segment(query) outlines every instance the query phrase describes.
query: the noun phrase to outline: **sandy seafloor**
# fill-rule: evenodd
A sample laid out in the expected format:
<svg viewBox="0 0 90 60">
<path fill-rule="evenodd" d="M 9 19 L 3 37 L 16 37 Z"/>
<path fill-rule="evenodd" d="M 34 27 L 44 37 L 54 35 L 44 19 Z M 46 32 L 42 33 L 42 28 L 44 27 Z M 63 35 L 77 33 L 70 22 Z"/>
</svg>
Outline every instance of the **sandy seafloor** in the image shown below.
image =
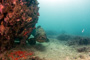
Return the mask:
<svg viewBox="0 0 90 60">
<path fill-rule="evenodd" d="M 36 57 L 37 56 L 38 56 L 43 59 L 48 60 L 90 60 L 90 52 L 80 52 L 82 53 L 78 52 L 77 52 L 76 48 L 80 48 L 84 46 L 80 46 L 74 45 L 76 46 L 70 46 L 66 44 L 66 41 L 61 41 L 56 39 L 55 36 L 51 36 L 53 37 L 49 37 L 50 42 L 44 43 L 37 43 L 36 45 L 32 46 L 28 45 L 23 47 L 17 46 L 18 47 L 11 49 L 14 50 L 20 50 L 29 51 L 27 52 L 32 51 L 33 51 Z M 89 47 L 89 45 L 86 46 Z"/>
<path fill-rule="evenodd" d="M 43 57 L 47 60 L 90 60 L 90 52 L 80 52 L 82 53 L 76 51 L 78 50 L 75 49 L 79 48 L 84 47 L 90 47 L 90 45 L 84 46 L 85 45 L 81 46 L 75 45 L 76 46 L 71 46 L 67 45 L 67 42 L 65 41 L 61 41 L 56 39 L 54 35 L 53 39 L 52 37 L 48 39 L 51 41 L 48 43 L 42 43 L 42 46 L 45 46 L 45 50 L 43 51 L 38 51 L 34 52 L 37 53 L 35 54 L 41 57 L 42 58 Z"/>
</svg>

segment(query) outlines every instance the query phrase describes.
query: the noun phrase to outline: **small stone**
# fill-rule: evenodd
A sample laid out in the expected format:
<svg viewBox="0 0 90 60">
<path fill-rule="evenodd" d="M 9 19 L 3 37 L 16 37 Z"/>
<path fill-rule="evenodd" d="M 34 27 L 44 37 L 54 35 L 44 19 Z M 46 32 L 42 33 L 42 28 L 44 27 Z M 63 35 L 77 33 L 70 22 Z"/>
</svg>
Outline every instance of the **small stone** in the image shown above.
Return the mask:
<svg viewBox="0 0 90 60">
<path fill-rule="evenodd" d="M 72 57 L 75 59 L 77 59 L 77 57 Z"/>
<path fill-rule="evenodd" d="M 82 59 L 85 59 L 85 56 L 82 55 L 78 56 Z"/>
<path fill-rule="evenodd" d="M 35 60 L 37 58 L 34 56 L 33 55 L 32 60 Z"/>
</svg>

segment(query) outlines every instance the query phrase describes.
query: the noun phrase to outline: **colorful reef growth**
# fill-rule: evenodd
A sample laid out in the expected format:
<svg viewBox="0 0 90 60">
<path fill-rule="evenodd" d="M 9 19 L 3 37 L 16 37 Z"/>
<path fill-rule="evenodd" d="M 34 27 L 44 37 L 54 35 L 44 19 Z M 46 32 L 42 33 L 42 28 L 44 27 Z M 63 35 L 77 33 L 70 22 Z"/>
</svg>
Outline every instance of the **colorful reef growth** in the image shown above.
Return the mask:
<svg viewBox="0 0 90 60">
<path fill-rule="evenodd" d="M 23 59 L 27 59 L 28 56 L 32 56 L 33 54 L 33 52 L 21 51 L 16 51 L 12 52 L 7 56 L 11 58 L 11 60 L 18 60 Z"/>
<path fill-rule="evenodd" d="M 13 46 L 14 42 L 15 39 L 18 38 L 19 38 L 20 42 L 20 44 L 25 44 L 26 42 L 26 41 L 31 34 L 32 31 L 35 27 L 36 22 L 37 24 L 39 14 L 38 10 L 39 10 L 38 4 L 40 4 L 36 1 L 38 0 L 0 0 L 0 53 L 6 50 L 11 48 Z"/>
</svg>

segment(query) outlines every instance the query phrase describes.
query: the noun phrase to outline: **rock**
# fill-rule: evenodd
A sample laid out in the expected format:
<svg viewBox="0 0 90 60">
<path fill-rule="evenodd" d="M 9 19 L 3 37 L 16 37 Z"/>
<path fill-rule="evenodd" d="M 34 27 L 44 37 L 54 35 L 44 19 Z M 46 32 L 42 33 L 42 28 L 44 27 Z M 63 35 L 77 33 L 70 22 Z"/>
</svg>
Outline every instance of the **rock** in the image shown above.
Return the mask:
<svg viewBox="0 0 90 60">
<path fill-rule="evenodd" d="M 82 59 L 85 59 L 85 56 L 83 55 L 78 56 Z"/>
<path fill-rule="evenodd" d="M 68 42 L 69 45 L 89 45 L 90 43 L 90 38 L 88 37 L 75 36 L 73 36 L 72 39 L 71 38 Z"/>
<path fill-rule="evenodd" d="M 21 45 L 25 45 L 26 44 L 26 40 L 28 39 L 31 34 L 33 30 L 34 28 L 35 30 L 35 26 L 38 20 L 39 13 L 38 11 L 39 9 L 37 0 L 0 0 L 0 52 L 3 50 L 7 50 L 11 48 L 12 48 L 12 47 L 14 44 L 15 39 L 18 38 L 20 42 Z"/>
<path fill-rule="evenodd" d="M 71 37 L 71 36 L 66 34 L 62 34 L 58 36 L 57 39 L 62 41 L 66 41 L 72 38 Z"/>
<path fill-rule="evenodd" d="M 87 52 L 87 48 L 85 47 L 81 47 L 83 48 L 78 48 L 77 51 L 80 52 Z"/>
</svg>

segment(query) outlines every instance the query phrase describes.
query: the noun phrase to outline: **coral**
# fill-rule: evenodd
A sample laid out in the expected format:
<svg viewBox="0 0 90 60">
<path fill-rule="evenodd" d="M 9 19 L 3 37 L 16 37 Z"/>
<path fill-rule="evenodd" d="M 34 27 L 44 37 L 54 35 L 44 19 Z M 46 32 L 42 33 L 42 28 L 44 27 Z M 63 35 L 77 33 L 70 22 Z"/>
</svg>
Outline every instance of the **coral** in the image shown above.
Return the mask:
<svg viewBox="0 0 90 60">
<path fill-rule="evenodd" d="M 41 59 L 40 57 L 36 56 L 35 55 L 32 51 L 28 50 L 30 51 L 24 50 L 25 51 L 19 50 L 12 50 L 8 52 L 4 52 L 3 54 L 0 54 L 0 60 L 47 60 L 44 58 Z"/>
<path fill-rule="evenodd" d="M 33 52 L 20 51 L 13 51 L 15 52 L 11 52 L 8 56 L 12 58 L 12 60 L 16 60 L 23 59 L 21 58 L 27 59 L 27 56 L 32 56 L 33 54 Z"/>
<path fill-rule="evenodd" d="M 1 3 L 0 5 L 0 12 L 2 15 L 4 7 Z"/>
<path fill-rule="evenodd" d="M 39 9 L 37 0 L 0 0 L 0 53 L 8 49 L 12 48 L 13 45 L 16 38 L 18 38 L 20 40 L 20 44 L 25 44 L 26 42 L 26 41 L 31 34 L 31 33 L 33 30 L 34 28 L 35 30 L 35 26 L 38 20 L 39 13 L 38 11 Z"/>
</svg>

